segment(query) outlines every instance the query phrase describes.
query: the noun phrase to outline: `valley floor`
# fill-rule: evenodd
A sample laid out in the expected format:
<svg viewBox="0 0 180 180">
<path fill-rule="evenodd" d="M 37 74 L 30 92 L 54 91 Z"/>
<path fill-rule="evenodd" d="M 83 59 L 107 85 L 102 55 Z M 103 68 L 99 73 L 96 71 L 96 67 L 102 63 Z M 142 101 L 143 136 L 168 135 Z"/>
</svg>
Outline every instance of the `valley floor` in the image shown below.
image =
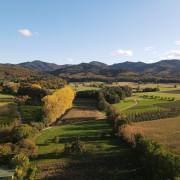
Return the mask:
<svg viewBox="0 0 180 180">
<path fill-rule="evenodd" d="M 111 126 L 108 123 L 103 114 L 96 110 L 95 109 L 95 104 L 89 99 L 84 100 L 79 98 L 78 101 L 75 101 L 74 108 L 67 113 L 63 118 L 69 119 L 72 115 L 80 118 L 86 120 L 86 122 L 75 123 L 63 125 L 54 126 L 41 132 L 39 136 L 36 139 L 36 143 L 38 146 L 38 156 L 32 163 L 37 165 L 39 172 L 36 179 L 45 179 L 80 180 L 99 180 L 103 179 L 114 180 L 114 179 L 121 180 L 133 180 L 137 179 L 138 180 L 141 172 L 141 168 L 135 153 L 131 148 L 118 137 L 113 135 Z M 76 139 L 78 136 L 85 150 L 84 154 L 63 154 L 65 143 L 70 143 Z M 89 110 L 88 114 L 91 115 L 91 119 L 87 119 L 87 109 Z M 83 108 L 85 108 L 86 113 L 83 112 Z M 97 120 L 94 119 L 98 117 L 102 117 Z M 82 108 L 80 113 L 78 108 Z"/>
<path fill-rule="evenodd" d="M 81 180 L 90 179 L 117 179 L 122 180 L 137 179 L 140 172 L 138 161 L 135 154 L 132 149 L 128 146 L 121 140 L 119 138 L 112 135 L 112 132 L 110 127 L 106 120 L 98 120 L 100 121 L 59 126 L 43 131 L 40 136 L 35 140 L 39 148 L 39 153 L 37 158 L 34 162 L 39 168 L 41 170 L 36 179 L 44 179 L 45 177 L 49 179 L 76 179 Z M 86 153 L 79 155 L 65 155 L 63 152 L 64 144 L 68 142 L 72 142 L 75 137 L 79 137 L 86 151 Z M 55 144 L 54 140 L 59 136 L 59 142 Z"/>
</svg>

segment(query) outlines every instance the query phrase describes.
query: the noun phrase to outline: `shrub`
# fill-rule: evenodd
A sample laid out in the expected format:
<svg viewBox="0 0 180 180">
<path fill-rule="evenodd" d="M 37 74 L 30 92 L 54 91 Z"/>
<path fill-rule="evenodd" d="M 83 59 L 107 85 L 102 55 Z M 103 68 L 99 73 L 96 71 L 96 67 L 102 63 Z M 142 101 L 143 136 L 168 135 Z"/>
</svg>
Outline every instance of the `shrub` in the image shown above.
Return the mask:
<svg viewBox="0 0 180 180">
<path fill-rule="evenodd" d="M 160 179 L 158 180 L 170 179 L 174 180 L 178 177 L 180 176 L 180 158 L 171 154 L 170 153 L 166 151 L 164 147 L 160 145 L 156 142 L 150 140 L 146 140 L 140 135 L 136 135 L 135 137 L 136 145 L 135 149 L 139 155 L 141 160 L 141 162 L 144 167 L 144 172 L 146 176 L 147 177 L 151 179 Z"/>
<path fill-rule="evenodd" d="M 71 143 L 66 143 L 64 146 L 64 153 L 67 154 L 72 153 L 79 154 L 85 152 L 85 150 L 83 146 L 82 141 L 81 143 L 79 137 L 76 137 L 75 141 L 74 141 Z"/>
<path fill-rule="evenodd" d="M 175 180 L 180 174 L 180 158 L 177 156 L 173 155 L 166 150 L 163 146 L 154 141 L 150 140 L 146 140 L 141 134 L 137 133 L 136 129 L 129 125 L 124 125 L 119 128 L 119 135 L 129 144 L 134 148 L 137 154 L 141 164 L 143 168 L 143 174 L 145 179 L 152 179 L 157 180 L 155 179 L 162 180 L 168 179 Z"/>
<path fill-rule="evenodd" d="M 161 90 L 158 88 L 154 88 L 146 87 L 148 88 L 144 88 L 143 91 L 144 92 L 156 92 Z"/>
<path fill-rule="evenodd" d="M 4 83 L 2 88 L 2 92 L 6 94 L 12 94 L 12 95 L 16 94 L 17 90 L 18 90 L 19 84 L 12 82 L 8 82 Z"/>
<path fill-rule="evenodd" d="M 4 156 L 13 154 L 15 147 L 15 145 L 11 143 L 4 143 L 6 144 L 1 144 L 0 147 L 0 155 L 3 155 Z"/>
<path fill-rule="evenodd" d="M 37 153 L 37 147 L 36 145 L 32 140 L 28 139 L 22 139 L 18 144 L 18 153 L 23 153 L 27 156 L 30 156 L 31 157 L 36 155 Z"/>
<path fill-rule="evenodd" d="M 14 167 L 19 166 L 26 168 L 28 167 L 30 162 L 29 163 L 29 158 L 24 154 L 20 153 L 22 154 L 19 154 L 15 155 L 12 159 L 12 164 Z"/>
<path fill-rule="evenodd" d="M 37 167 L 33 166 L 34 167 L 30 167 L 27 169 L 27 173 L 26 174 L 25 179 L 30 180 L 34 180 L 37 172 L 38 171 Z"/>
<path fill-rule="evenodd" d="M 30 164 L 29 159 L 26 155 L 22 154 L 18 154 L 13 157 L 11 162 L 12 164 L 15 168 L 14 179 L 21 180 L 25 179 L 27 178 L 23 178 L 26 176 L 27 172 L 28 169 Z"/>
<path fill-rule="evenodd" d="M 13 141 L 17 142 L 18 141 L 22 139 L 33 137 L 37 132 L 38 131 L 34 128 L 26 124 L 22 124 L 22 125 L 17 126 L 13 129 L 11 135 L 12 133 L 12 137 Z"/>
</svg>

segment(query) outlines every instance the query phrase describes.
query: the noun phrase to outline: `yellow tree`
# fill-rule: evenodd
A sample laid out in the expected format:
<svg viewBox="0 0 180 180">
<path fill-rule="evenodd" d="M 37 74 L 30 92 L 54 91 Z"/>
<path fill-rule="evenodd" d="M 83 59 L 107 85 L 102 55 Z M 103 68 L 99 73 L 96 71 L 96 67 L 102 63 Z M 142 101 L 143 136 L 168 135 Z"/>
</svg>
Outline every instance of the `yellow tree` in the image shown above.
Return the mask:
<svg viewBox="0 0 180 180">
<path fill-rule="evenodd" d="M 72 107 L 72 105 L 75 95 L 75 93 L 71 86 L 67 86 L 61 89 L 56 90 L 53 94 L 46 96 L 43 99 L 44 105 L 43 107 L 45 118 L 49 123 L 51 123 L 57 120 L 57 118 L 61 117 L 68 109 Z"/>
</svg>

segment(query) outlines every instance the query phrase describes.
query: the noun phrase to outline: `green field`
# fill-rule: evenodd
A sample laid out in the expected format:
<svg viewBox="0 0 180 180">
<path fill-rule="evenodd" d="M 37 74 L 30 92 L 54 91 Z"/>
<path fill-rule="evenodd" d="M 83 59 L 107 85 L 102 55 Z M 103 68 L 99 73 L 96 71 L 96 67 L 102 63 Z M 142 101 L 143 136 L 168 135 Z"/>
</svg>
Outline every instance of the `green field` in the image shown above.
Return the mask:
<svg viewBox="0 0 180 180">
<path fill-rule="evenodd" d="M 119 112 L 125 111 L 126 110 L 132 107 L 136 106 L 137 102 L 137 97 L 129 97 L 131 98 L 127 98 L 119 103 L 113 105 L 115 108 L 119 110 Z"/>
<path fill-rule="evenodd" d="M 157 92 L 137 93 L 133 96 L 124 100 L 119 103 L 114 105 L 115 108 L 120 112 L 126 114 L 157 111 L 156 110 L 176 109 L 177 112 L 180 107 L 180 91 L 179 87 L 175 89 L 173 84 L 172 87 L 162 86 L 161 84 L 161 91 Z M 164 119 L 153 121 L 145 121 L 143 122 L 133 123 L 133 127 L 140 133 L 141 133 L 147 138 L 155 140 L 163 144 L 172 152 L 180 155 L 180 117 L 176 117 L 174 118 Z M 160 99 L 146 98 L 139 97 L 143 95 L 154 96 L 166 97 L 170 98 L 175 97 L 175 101 L 169 101 Z"/>
<path fill-rule="evenodd" d="M 162 104 L 173 103 L 165 100 L 145 98 L 139 97 L 144 95 L 153 96 L 157 96 L 161 97 L 172 98 L 174 97 L 176 102 L 177 101 L 180 100 L 180 97 L 179 88 L 168 87 L 164 87 L 165 91 L 155 92 L 137 93 L 135 93 L 132 97 L 128 98 L 127 98 L 119 103 L 112 105 L 121 113 L 128 114 L 135 113 L 153 111 L 162 110 L 164 109 L 162 105 Z"/>
<path fill-rule="evenodd" d="M 84 108 L 97 109 L 97 101 L 95 99 L 83 98 L 77 98 L 79 99 L 75 99 L 75 101 L 73 103 L 73 107 L 78 107 L 82 108 L 83 107 Z"/>
<path fill-rule="evenodd" d="M 159 106 L 159 104 L 167 102 L 168 101 L 164 101 L 156 99 L 147 99 L 141 98 L 137 96 L 133 96 L 133 97 L 125 99 L 126 100 L 122 101 L 119 103 L 113 105 L 120 113 L 127 114 L 143 112 L 154 111 L 161 109 L 163 108 Z"/>
<path fill-rule="evenodd" d="M 134 152 L 118 138 L 113 136 L 112 137 L 111 128 L 105 120 L 98 121 L 68 125 L 58 126 L 42 131 L 41 134 L 37 137 L 36 142 L 39 148 L 38 157 L 34 162 L 42 171 L 38 176 L 42 178 L 48 173 L 49 175 L 52 173 L 53 177 L 53 172 L 45 172 L 42 170 L 52 166 L 57 166 L 61 168 L 56 170 L 60 171 L 58 177 L 65 179 L 82 179 L 87 174 L 89 179 L 102 179 L 98 177 L 105 177 L 109 179 L 117 179 L 118 176 L 120 176 L 124 179 L 130 179 L 138 174 L 132 170 L 138 166 Z M 78 135 L 87 153 L 80 155 L 63 155 L 64 144 L 68 142 L 72 142 Z M 59 143 L 55 143 L 55 139 L 59 136 Z M 71 164 L 75 164 L 71 170 L 68 168 L 72 167 Z M 70 170 L 69 174 L 66 173 Z M 65 173 L 66 177 L 64 177 Z M 57 172 L 54 173 L 57 174 Z"/>
<path fill-rule="evenodd" d="M 14 98 L 14 96 L 5 94 L 0 94 L 0 99 L 10 99 Z"/>
</svg>

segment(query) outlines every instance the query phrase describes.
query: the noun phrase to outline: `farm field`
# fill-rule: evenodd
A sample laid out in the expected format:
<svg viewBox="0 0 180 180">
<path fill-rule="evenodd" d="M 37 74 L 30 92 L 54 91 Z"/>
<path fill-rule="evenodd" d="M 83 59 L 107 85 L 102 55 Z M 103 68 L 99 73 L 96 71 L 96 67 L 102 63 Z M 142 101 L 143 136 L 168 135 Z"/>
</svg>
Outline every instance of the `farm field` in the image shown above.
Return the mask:
<svg viewBox="0 0 180 180">
<path fill-rule="evenodd" d="M 144 112 L 153 111 L 162 110 L 165 108 L 161 105 L 163 104 L 172 103 L 166 100 L 162 100 L 160 98 L 170 98 L 175 98 L 175 102 L 176 101 L 180 100 L 180 97 L 179 88 L 174 88 L 174 86 L 170 87 L 168 87 L 163 84 L 163 86 L 161 85 L 165 90 L 166 88 L 165 92 L 164 90 L 157 92 L 151 92 L 139 93 L 135 93 L 132 97 L 128 98 L 127 98 L 119 103 L 112 105 L 121 113 L 127 114 Z M 152 96 L 156 96 L 161 97 L 159 98 L 158 99 L 152 98 L 143 98 L 139 96 L 144 96 L 142 95 Z"/>
<path fill-rule="evenodd" d="M 84 179 L 85 174 L 90 179 L 101 179 L 105 178 L 112 179 L 118 179 L 119 175 L 123 179 L 131 179 L 132 177 L 136 177 L 137 173 L 135 170 L 138 166 L 137 160 L 136 160 L 134 152 L 117 137 L 112 136 L 111 132 L 111 128 L 105 120 L 100 120 L 91 122 L 75 124 L 68 125 L 58 126 L 45 130 L 37 137 L 36 142 L 39 149 L 37 158 L 34 162 L 41 170 L 37 178 L 44 179 L 42 178 L 48 175 L 53 179 L 58 175 L 58 178 L 67 179 Z M 79 137 L 87 153 L 77 156 L 71 155 L 66 155 L 63 153 L 64 145 L 65 143 L 70 142 L 78 136 Z M 55 139 L 59 136 L 59 142 L 55 144 Z M 53 168 L 56 167 L 56 170 Z"/>
<path fill-rule="evenodd" d="M 101 112 L 97 110 L 97 103 L 95 99 L 83 98 L 77 98 L 79 99 L 75 99 L 73 106 L 61 119 L 60 123 L 69 123 L 69 122 L 73 123 L 85 121 L 88 121 L 104 119 L 105 118 L 104 113 Z"/>
<path fill-rule="evenodd" d="M 170 151 L 179 155 L 180 155 L 180 117 L 175 117 L 177 118 L 160 119 L 162 120 L 150 121 L 134 123 L 131 125 L 136 129 L 134 130 L 141 133 L 147 138 L 152 139 L 166 146 Z"/>
<path fill-rule="evenodd" d="M 118 82 L 111 84 L 114 86 L 130 86 L 132 88 L 137 88 L 139 86 L 141 88 L 145 88 L 149 87 L 152 88 L 156 88 L 156 87 L 160 88 L 161 91 L 172 90 L 177 90 L 175 89 L 180 88 L 180 84 L 176 83 L 177 84 L 173 83 L 168 84 L 164 83 L 157 83 L 159 84 L 153 83 L 146 83 L 142 84 L 144 83 L 139 84 L 134 82 Z"/>
<path fill-rule="evenodd" d="M 89 83 L 84 83 L 84 85 L 79 83 L 77 84 L 76 82 L 75 84 L 73 83 L 70 84 L 75 88 L 77 92 L 80 91 L 84 91 L 93 90 L 97 90 L 101 88 L 91 86 L 91 84 Z M 99 84 L 98 82 L 97 84 Z"/>
<path fill-rule="evenodd" d="M 167 102 L 168 101 L 164 101 L 156 99 L 147 99 L 141 98 L 137 96 L 133 96 L 133 97 L 128 98 L 124 100 L 119 103 L 113 105 L 119 112 L 125 114 L 138 113 L 143 112 L 154 111 L 162 109 L 163 108 L 159 106 L 159 104 Z"/>
</svg>

